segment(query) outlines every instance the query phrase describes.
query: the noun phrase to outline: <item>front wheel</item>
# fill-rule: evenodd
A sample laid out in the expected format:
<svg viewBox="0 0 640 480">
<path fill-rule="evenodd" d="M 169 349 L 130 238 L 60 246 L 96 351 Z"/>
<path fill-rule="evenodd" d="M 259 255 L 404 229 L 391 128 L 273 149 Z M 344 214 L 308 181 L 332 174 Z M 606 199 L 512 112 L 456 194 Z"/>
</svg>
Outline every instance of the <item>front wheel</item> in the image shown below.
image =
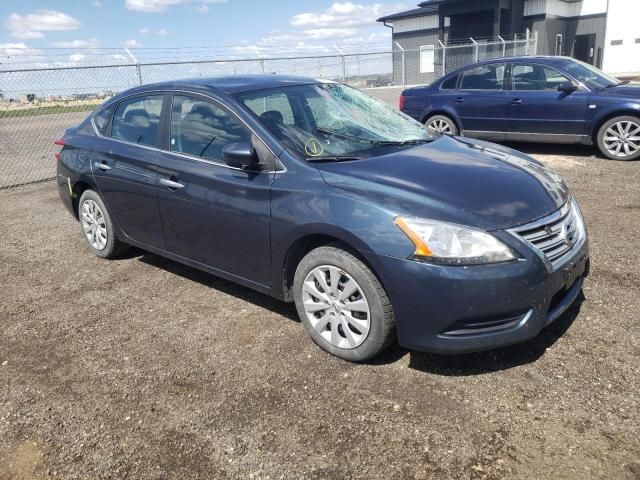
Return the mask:
<svg viewBox="0 0 640 480">
<path fill-rule="evenodd" d="M 294 297 L 298 313 L 305 328 L 316 344 L 328 352 L 343 359 L 357 362 L 366 360 L 377 355 L 389 346 L 395 337 L 395 322 L 392 308 L 386 292 L 374 274 L 361 260 L 338 245 L 330 245 L 315 249 L 305 256 L 297 267 L 294 280 Z"/>
<path fill-rule="evenodd" d="M 603 124 L 598 133 L 597 139 L 598 147 L 603 154 L 610 159 L 626 161 L 630 160 L 634 160 L 640 157 L 640 119 L 633 116 L 621 116 L 609 120 Z"/>
<path fill-rule="evenodd" d="M 437 135 L 447 134 L 454 136 L 458 135 L 458 131 L 457 127 L 455 123 L 452 119 L 447 116 L 443 115 L 435 115 L 430 117 L 425 121 L 425 125 L 430 133 Z"/>
</svg>

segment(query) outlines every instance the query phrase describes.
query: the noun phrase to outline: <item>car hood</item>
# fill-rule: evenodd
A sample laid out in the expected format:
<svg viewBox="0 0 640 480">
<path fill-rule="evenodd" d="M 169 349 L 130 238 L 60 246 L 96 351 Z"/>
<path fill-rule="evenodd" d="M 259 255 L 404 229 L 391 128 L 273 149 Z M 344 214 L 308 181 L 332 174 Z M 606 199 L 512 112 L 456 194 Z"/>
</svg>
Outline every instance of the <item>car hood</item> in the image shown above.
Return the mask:
<svg viewBox="0 0 640 480">
<path fill-rule="evenodd" d="M 640 85 L 636 84 L 628 84 L 604 89 L 596 93 L 604 96 L 615 97 L 619 97 L 639 99 L 640 101 Z"/>
<path fill-rule="evenodd" d="M 524 224 L 552 213 L 567 201 L 569 194 L 567 186 L 556 174 L 535 160 L 517 151 L 482 141 L 443 136 L 431 143 L 381 156 L 349 162 L 317 164 L 318 169 L 326 182 L 330 185 L 361 194 L 368 200 L 378 204 L 398 215 L 406 215 L 452 222 L 489 230 L 497 230 Z"/>
</svg>

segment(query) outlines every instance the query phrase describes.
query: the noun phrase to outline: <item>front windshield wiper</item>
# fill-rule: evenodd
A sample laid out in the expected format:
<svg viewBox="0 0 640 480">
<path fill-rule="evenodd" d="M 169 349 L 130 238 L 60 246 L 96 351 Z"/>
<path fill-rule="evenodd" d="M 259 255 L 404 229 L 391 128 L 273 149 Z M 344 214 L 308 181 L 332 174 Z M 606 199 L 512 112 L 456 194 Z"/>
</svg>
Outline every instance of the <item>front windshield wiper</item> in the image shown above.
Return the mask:
<svg viewBox="0 0 640 480">
<path fill-rule="evenodd" d="M 332 135 L 338 136 L 345 139 L 357 141 L 375 145 L 380 145 L 403 146 L 429 142 L 433 139 L 415 139 L 403 141 L 392 141 L 384 140 L 368 139 L 355 136 L 320 127 L 315 129 L 319 132 Z"/>
<path fill-rule="evenodd" d="M 350 161 L 361 160 L 364 158 L 359 156 L 349 155 L 336 155 L 334 156 L 325 156 L 307 157 L 306 161 L 311 162 L 337 162 Z"/>
<path fill-rule="evenodd" d="M 601 88 L 600 90 L 603 90 L 612 88 L 620 86 L 629 84 L 630 82 L 630 80 L 629 80 L 620 81 L 620 82 L 616 84 L 611 83 Z"/>
</svg>

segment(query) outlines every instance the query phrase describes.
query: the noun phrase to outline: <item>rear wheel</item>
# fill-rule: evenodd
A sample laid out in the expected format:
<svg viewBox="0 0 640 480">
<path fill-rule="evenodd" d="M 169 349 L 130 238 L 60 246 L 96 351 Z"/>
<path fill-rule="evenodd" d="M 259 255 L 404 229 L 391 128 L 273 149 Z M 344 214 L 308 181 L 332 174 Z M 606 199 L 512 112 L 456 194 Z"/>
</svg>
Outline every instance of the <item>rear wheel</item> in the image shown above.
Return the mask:
<svg viewBox="0 0 640 480">
<path fill-rule="evenodd" d="M 330 245 L 315 249 L 305 256 L 297 267 L 294 280 L 294 297 L 298 313 L 305 328 L 316 344 L 331 354 L 350 361 L 364 361 L 382 352 L 395 338 L 395 322 L 390 302 L 384 289 L 370 269 L 359 259 L 337 245 Z"/>
<path fill-rule="evenodd" d="M 109 214 L 100 196 L 94 190 L 85 190 L 82 195 L 79 202 L 79 217 L 81 228 L 90 249 L 99 257 L 109 259 L 115 258 L 123 254 L 130 247 L 122 242 L 116 237 L 113 224 Z"/>
<path fill-rule="evenodd" d="M 454 121 L 449 117 L 445 115 L 435 115 L 428 118 L 425 122 L 427 129 L 432 133 L 437 135 L 440 134 L 446 134 L 454 136 L 458 135 L 458 130 L 456 125 Z"/>
<path fill-rule="evenodd" d="M 598 133 L 597 141 L 600 151 L 607 157 L 611 159 L 627 161 L 628 160 L 634 160 L 640 157 L 640 119 L 632 116 L 621 116 L 611 119 L 603 124 Z"/>
</svg>

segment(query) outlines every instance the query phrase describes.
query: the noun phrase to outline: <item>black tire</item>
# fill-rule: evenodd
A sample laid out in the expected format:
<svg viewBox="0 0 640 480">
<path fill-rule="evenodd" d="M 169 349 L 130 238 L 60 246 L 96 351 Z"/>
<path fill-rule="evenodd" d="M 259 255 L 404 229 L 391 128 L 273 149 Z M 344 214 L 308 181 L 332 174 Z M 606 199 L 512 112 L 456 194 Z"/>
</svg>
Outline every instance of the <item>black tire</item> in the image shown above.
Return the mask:
<svg viewBox="0 0 640 480">
<path fill-rule="evenodd" d="M 78 209 L 79 221 L 82 233 L 90 250 L 99 257 L 107 259 L 113 259 L 119 257 L 131 247 L 121 241 L 116 236 L 114 226 L 108 211 L 99 194 L 93 190 L 84 190 L 81 196 L 78 205 Z M 98 218 L 102 218 L 106 232 L 106 241 L 103 248 L 99 248 L 91 243 L 89 236 L 85 231 L 85 224 L 83 221 L 83 209 L 86 202 L 88 207 L 93 201 L 99 209 L 99 213 Z"/>
<path fill-rule="evenodd" d="M 306 330 L 316 344 L 329 353 L 346 360 L 354 362 L 362 362 L 379 354 L 387 348 L 395 339 L 395 320 L 392 306 L 385 290 L 371 270 L 358 258 L 337 244 L 332 244 L 315 249 L 308 253 L 301 261 L 296 270 L 294 280 L 294 298 L 298 313 Z M 346 274 L 356 282 L 365 298 L 369 308 L 369 329 L 363 342 L 354 348 L 340 348 L 331 344 L 312 325 L 308 317 L 303 304 L 303 290 L 305 279 L 316 267 L 338 267 L 342 274 Z M 336 323 L 336 327 L 346 340 L 341 326 Z M 329 322 L 327 329 L 329 332 L 333 328 Z"/>
<path fill-rule="evenodd" d="M 437 134 L 446 134 L 450 135 L 455 136 L 459 135 L 459 131 L 456 124 L 453 119 L 448 116 L 444 115 L 433 115 L 425 120 L 424 124 L 430 132 L 434 132 Z M 442 125 L 443 123 L 446 124 L 449 131 L 443 131 L 439 128 L 434 125 Z"/>
<path fill-rule="evenodd" d="M 630 154 L 626 154 L 624 143 L 621 144 L 621 148 L 619 153 L 615 153 L 615 147 L 619 142 L 609 143 L 610 149 L 607 146 L 605 137 L 610 138 L 613 136 L 607 136 L 607 132 L 611 127 L 615 132 L 620 131 L 616 128 L 616 124 L 626 125 L 630 125 L 630 133 L 640 129 L 640 118 L 633 116 L 620 116 L 611 119 L 604 123 L 600 128 L 597 135 L 597 144 L 600 151 L 603 155 L 610 159 L 624 161 L 630 161 L 640 158 L 640 148 L 634 151 L 630 148 Z M 640 138 L 640 131 L 633 134 L 633 137 Z M 640 145 L 640 141 L 635 141 L 636 145 Z M 614 133 L 613 137 L 620 138 Z"/>
</svg>

